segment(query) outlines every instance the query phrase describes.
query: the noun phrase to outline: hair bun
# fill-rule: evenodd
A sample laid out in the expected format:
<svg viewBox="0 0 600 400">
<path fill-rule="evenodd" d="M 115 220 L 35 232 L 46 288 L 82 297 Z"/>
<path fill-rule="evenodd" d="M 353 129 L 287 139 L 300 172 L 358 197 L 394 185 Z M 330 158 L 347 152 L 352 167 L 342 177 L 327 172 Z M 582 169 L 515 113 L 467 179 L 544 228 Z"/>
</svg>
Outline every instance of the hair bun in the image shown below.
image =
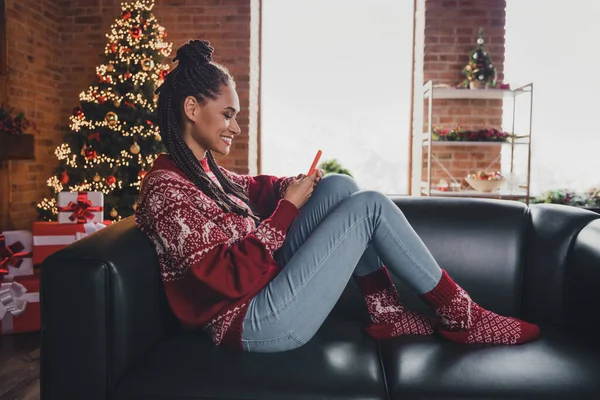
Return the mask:
<svg viewBox="0 0 600 400">
<path fill-rule="evenodd" d="M 214 51 L 214 48 L 210 46 L 209 41 L 203 40 L 193 40 L 189 41 L 178 49 L 176 56 L 172 61 L 178 61 L 185 64 L 206 64 L 212 62 L 212 55 Z"/>
</svg>

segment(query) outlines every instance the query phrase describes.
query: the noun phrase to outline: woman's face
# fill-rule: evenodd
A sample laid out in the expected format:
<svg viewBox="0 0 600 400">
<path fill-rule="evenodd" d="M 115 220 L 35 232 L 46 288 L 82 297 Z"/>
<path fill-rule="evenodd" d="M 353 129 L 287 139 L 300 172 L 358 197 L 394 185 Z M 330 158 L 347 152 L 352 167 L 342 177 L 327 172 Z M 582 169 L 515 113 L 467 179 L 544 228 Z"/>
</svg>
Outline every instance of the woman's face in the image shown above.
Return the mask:
<svg viewBox="0 0 600 400">
<path fill-rule="evenodd" d="M 209 150 L 225 156 L 229 153 L 233 140 L 241 131 L 236 119 L 237 114 L 240 108 L 238 95 L 232 85 L 226 85 L 221 88 L 221 94 L 215 99 L 208 99 L 205 104 L 201 104 L 191 95 L 184 100 L 184 140 L 192 150 L 198 159 L 203 159 L 207 150 Z"/>
</svg>

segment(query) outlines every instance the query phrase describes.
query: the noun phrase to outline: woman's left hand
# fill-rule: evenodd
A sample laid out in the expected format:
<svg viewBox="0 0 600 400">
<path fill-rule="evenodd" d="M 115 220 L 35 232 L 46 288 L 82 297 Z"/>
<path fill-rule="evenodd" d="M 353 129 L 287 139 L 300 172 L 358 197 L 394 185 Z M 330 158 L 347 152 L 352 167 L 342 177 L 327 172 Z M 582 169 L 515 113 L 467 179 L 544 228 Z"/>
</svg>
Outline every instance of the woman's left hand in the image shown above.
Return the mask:
<svg viewBox="0 0 600 400">
<path fill-rule="evenodd" d="M 324 175 L 324 170 L 317 168 L 315 170 L 316 177 L 315 180 L 315 185 L 318 184 Z M 305 174 L 300 174 L 298 175 L 297 175 L 296 179 L 299 180 L 305 177 L 307 175 Z"/>
</svg>

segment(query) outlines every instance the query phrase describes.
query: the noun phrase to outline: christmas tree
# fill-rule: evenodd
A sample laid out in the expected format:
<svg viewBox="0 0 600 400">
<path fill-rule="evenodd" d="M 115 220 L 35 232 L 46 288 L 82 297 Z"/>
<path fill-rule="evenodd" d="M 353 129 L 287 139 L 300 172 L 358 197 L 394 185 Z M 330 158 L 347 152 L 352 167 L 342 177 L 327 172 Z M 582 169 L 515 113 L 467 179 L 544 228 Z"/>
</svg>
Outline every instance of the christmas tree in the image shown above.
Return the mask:
<svg viewBox="0 0 600 400">
<path fill-rule="evenodd" d="M 54 150 L 60 164 L 48 182 L 54 197 L 44 199 L 38 206 L 39 220 L 56 220 L 58 210 L 56 196 L 61 191 L 79 192 L 88 191 L 100 191 L 104 193 L 104 219 L 115 221 L 133 214 L 141 180 L 159 153 L 165 151 L 158 128 L 155 89 L 162 84 L 169 70 L 169 66 L 161 62 L 172 53 L 172 44 L 164 41 L 167 36 L 164 27 L 160 26 L 152 12 L 154 0 L 139 0 L 134 2 L 122 3 L 122 16 L 116 19 L 106 36 L 108 40 L 102 55 L 103 63 L 96 68 L 97 79 L 79 96 L 80 104 L 70 117 L 70 131 L 64 136 L 63 143 Z"/>
<path fill-rule="evenodd" d="M 470 53 L 469 62 L 463 69 L 463 73 L 467 78 L 468 84 L 472 87 L 484 87 L 490 83 L 494 86 L 496 77 L 496 70 L 488 53 L 483 48 L 484 41 L 483 34 L 483 30 L 480 30 L 477 42 L 477 47 Z"/>
</svg>

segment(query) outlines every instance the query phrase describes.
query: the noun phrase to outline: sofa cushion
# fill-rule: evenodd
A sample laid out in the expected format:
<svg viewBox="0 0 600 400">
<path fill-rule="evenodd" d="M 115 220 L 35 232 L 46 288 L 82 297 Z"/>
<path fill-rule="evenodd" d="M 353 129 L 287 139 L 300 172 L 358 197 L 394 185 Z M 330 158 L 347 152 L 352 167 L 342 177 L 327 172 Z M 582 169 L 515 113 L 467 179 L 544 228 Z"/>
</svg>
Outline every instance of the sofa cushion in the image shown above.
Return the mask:
<svg viewBox="0 0 600 400">
<path fill-rule="evenodd" d="M 542 327 L 542 337 L 537 341 L 517 346 L 460 345 L 435 337 L 409 337 L 380 342 L 382 358 L 392 399 L 456 399 L 460 398 L 479 399 L 501 398 L 506 399 L 555 399 L 600 398 L 600 348 L 597 344 L 593 347 L 577 338 L 554 329 Z"/>
<path fill-rule="evenodd" d="M 387 399 L 383 374 L 376 344 L 362 332 L 360 324 L 347 322 L 336 318 L 329 318 L 311 341 L 300 349 L 279 353 L 245 353 L 217 348 L 200 334 L 182 333 L 161 342 L 118 384 L 115 398 L 152 400 L 157 399 L 289 399 Z"/>
</svg>

